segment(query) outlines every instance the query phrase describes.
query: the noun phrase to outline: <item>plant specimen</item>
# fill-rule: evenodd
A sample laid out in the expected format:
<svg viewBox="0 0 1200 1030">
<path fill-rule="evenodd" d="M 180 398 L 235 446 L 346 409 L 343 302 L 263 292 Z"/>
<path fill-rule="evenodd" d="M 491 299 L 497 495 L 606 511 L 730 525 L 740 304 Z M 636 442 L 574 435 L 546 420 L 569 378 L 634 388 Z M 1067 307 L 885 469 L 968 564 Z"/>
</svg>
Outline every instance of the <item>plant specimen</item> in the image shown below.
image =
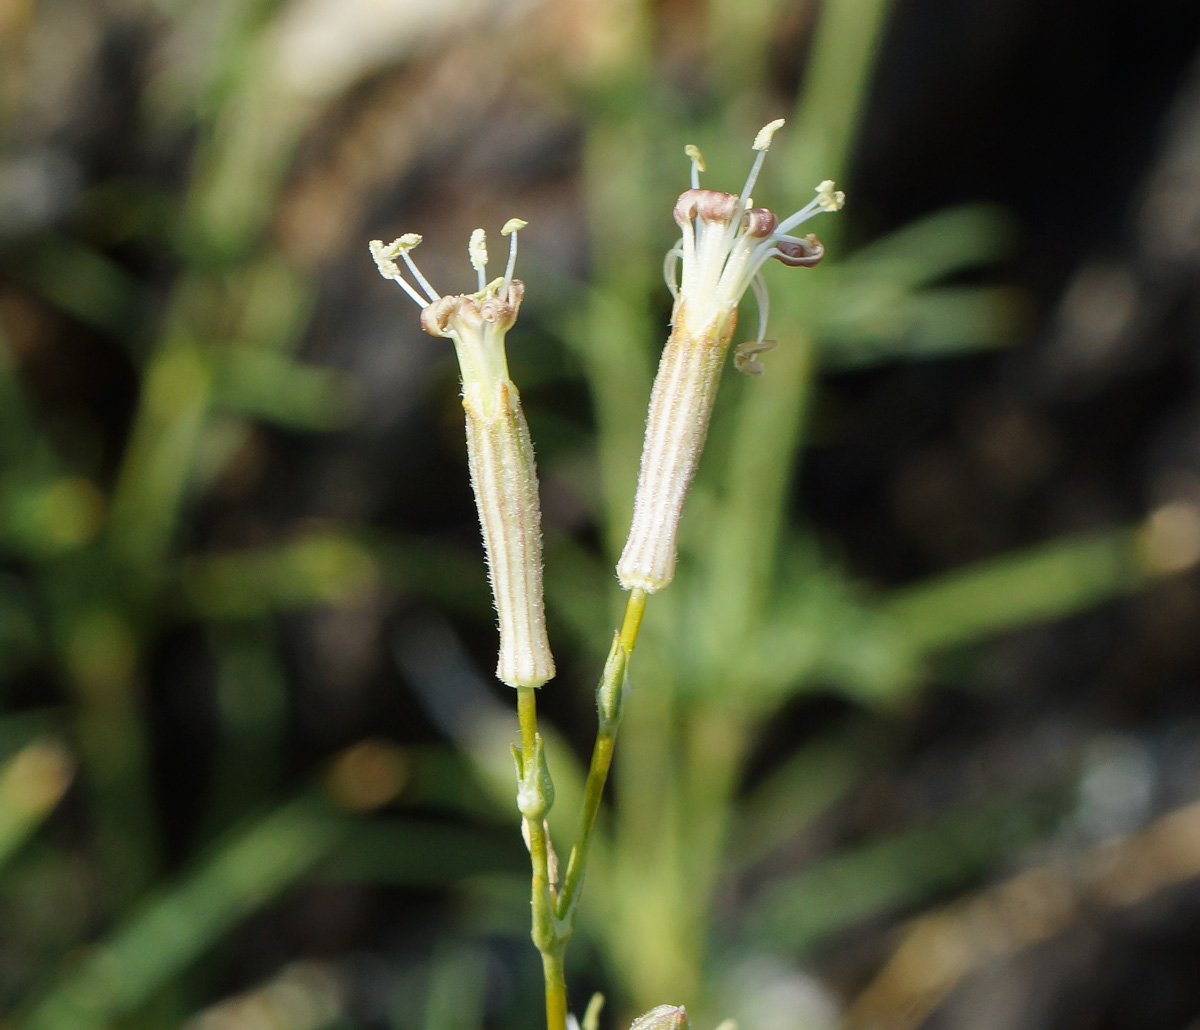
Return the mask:
<svg viewBox="0 0 1200 1030">
<path fill-rule="evenodd" d="M 532 937 L 543 959 L 548 1030 L 566 1030 L 569 1021 L 563 955 L 574 930 L 592 834 L 613 755 L 632 654 L 648 595 L 667 587 L 674 575 L 679 520 L 706 436 L 718 384 L 737 323 L 739 304 L 748 288 L 754 292 L 760 317 L 756 339 L 737 348 L 736 367 L 750 374 L 762 373 L 756 355 L 771 347 L 765 339 L 769 301 L 760 270 L 771 257 L 795 268 L 819 263 L 825 250 L 814 234 L 799 238 L 790 232 L 819 212 L 840 210 L 845 198 L 830 179 L 818 185 L 815 200 L 781 221 L 769 208 L 754 207 L 752 194 L 773 136 L 785 122 L 779 118 L 762 127 L 754 141 L 755 160 L 741 192 L 734 194 L 699 188 L 705 158 L 694 144 L 685 148 L 692 165 L 690 188 L 681 193 L 673 212 L 682 234 L 664 261 L 664 276 L 674 298 L 672 326 L 652 391 L 631 531 L 617 567 L 618 580 L 629 593 L 624 619 L 614 638 L 597 693 L 599 725 L 586 785 L 581 822 L 562 880 L 546 822 L 555 795 L 537 725 L 536 690 L 555 673 L 544 624 L 538 489 L 532 446 L 517 390 L 509 378 L 504 338 L 515 322 L 525 286 L 513 277 L 519 219 L 510 220 L 501 231 L 512 240 L 505 276 L 486 282 L 487 251 L 483 229 L 473 231 L 468 250 L 479 280 L 476 293 L 445 297 L 436 292 L 409 256 L 422 237 L 409 233 L 386 245 L 377 239 L 369 245 L 381 275 L 398 283 L 419 306 L 425 331 L 453 340 L 460 365 L 470 473 L 481 525 L 500 632 L 497 678 L 517 689 L 522 745 L 513 748 L 523 833 L 532 861 Z M 638 1030 L 680 1030 L 687 1025 L 683 1008 L 661 1005 L 634 1022 Z M 404 276 L 396 259 L 403 260 L 415 285 Z"/>
</svg>

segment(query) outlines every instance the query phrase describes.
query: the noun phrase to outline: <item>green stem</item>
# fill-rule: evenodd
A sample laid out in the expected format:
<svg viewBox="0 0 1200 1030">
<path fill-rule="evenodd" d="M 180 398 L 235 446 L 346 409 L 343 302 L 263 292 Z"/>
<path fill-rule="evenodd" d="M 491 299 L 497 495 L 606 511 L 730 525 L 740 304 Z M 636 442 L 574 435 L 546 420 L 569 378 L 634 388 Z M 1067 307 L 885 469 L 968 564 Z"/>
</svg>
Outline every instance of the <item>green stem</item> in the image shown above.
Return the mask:
<svg viewBox="0 0 1200 1030">
<path fill-rule="evenodd" d="M 536 738 L 538 734 L 537 723 L 536 688 L 528 687 L 518 687 L 518 716 L 520 725 L 522 754 L 526 763 L 533 754 Z"/>
<path fill-rule="evenodd" d="M 607 778 L 620 719 L 626 666 L 637 640 L 646 600 L 645 591 L 633 590 L 628 601 L 622 626 L 616 637 L 598 689 L 599 726 L 586 785 L 581 825 L 571 855 L 561 894 L 556 898 L 550 872 L 550 846 L 543 817 L 553 791 L 542 791 L 543 805 L 524 808 L 524 827 L 531 856 L 532 874 L 532 938 L 542 957 L 545 989 L 547 1030 L 566 1030 L 567 1008 L 564 963 L 566 945 L 571 936 L 591 838 Z M 521 736 L 520 768 L 521 784 L 519 798 L 533 797 L 533 785 L 543 778 L 542 741 L 537 729 L 536 688 L 518 687 L 518 714 Z"/>
<path fill-rule="evenodd" d="M 538 813 L 524 816 L 524 826 L 531 857 L 532 873 L 531 896 L 532 921 L 531 936 L 542 957 L 544 974 L 547 1030 L 566 1030 L 567 1003 L 563 962 L 566 940 L 558 931 L 550 872 L 550 845 L 546 832 L 544 814 L 551 800 L 544 797 L 544 806 Z M 536 687 L 518 687 L 518 714 L 522 743 L 521 756 L 522 794 L 526 789 L 525 784 L 537 782 L 542 774 L 541 738 L 537 728 Z"/>
<path fill-rule="evenodd" d="M 592 835 L 610 768 L 621 716 L 621 703 L 628 660 L 636 644 L 647 595 L 639 588 L 630 593 L 621 629 L 616 636 L 598 691 L 599 724 L 586 783 L 580 826 L 570 856 L 566 875 L 557 908 L 557 917 L 566 923 L 568 937 L 573 928 Z"/>
<path fill-rule="evenodd" d="M 565 941 L 550 952 L 542 952 L 545 989 L 546 1016 L 548 1030 L 566 1030 L 568 1012 L 564 968 Z"/>
</svg>

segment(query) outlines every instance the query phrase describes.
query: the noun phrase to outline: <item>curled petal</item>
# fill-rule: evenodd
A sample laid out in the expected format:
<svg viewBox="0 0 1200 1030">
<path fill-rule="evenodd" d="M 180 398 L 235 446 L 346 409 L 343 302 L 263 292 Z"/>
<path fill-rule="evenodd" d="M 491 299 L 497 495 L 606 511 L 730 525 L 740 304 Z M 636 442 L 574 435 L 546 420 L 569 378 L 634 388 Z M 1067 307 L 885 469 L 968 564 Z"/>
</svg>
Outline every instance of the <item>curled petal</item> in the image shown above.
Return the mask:
<svg viewBox="0 0 1200 1030">
<path fill-rule="evenodd" d="M 791 267 L 811 267 L 819 263 L 823 257 L 825 252 L 822 244 L 813 233 L 801 240 L 782 240 L 777 243 L 774 252 L 770 255 Z"/>
<path fill-rule="evenodd" d="M 484 290 L 475 294 L 453 295 L 445 296 L 425 307 L 421 314 L 422 327 L 431 335 L 442 337 L 453 337 L 455 327 L 468 326 L 479 326 L 485 322 L 507 329 L 514 323 L 524 291 L 524 284 L 519 280 L 513 279 L 508 284 L 507 290 L 501 295 L 498 288 L 504 280 L 497 280 Z"/>
<path fill-rule="evenodd" d="M 675 220 L 684 228 L 698 217 L 705 222 L 721 222 L 727 224 L 736 216 L 740 203 L 740 198 L 736 195 L 713 190 L 689 189 L 681 194 L 674 209 Z"/>
<path fill-rule="evenodd" d="M 779 218 L 768 208 L 754 208 L 747 211 L 743 217 L 743 223 L 746 228 L 746 235 L 751 237 L 766 238 L 774 232 L 779 223 Z"/>
<path fill-rule="evenodd" d="M 426 332 L 434 336 L 444 337 L 449 335 L 448 330 L 449 321 L 458 305 L 460 297 L 447 295 L 425 307 L 421 312 L 421 324 Z"/>
</svg>

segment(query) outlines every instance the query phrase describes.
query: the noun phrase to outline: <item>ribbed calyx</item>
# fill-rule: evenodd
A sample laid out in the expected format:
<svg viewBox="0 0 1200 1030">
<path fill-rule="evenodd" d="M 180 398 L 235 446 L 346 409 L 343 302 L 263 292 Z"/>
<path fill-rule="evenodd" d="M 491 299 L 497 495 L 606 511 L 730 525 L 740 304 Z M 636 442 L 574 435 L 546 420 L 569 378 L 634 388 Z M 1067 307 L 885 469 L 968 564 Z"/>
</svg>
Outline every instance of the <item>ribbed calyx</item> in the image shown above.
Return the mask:
<svg viewBox="0 0 1200 1030">
<path fill-rule="evenodd" d="M 641 589 L 650 594 L 668 585 L 675 574 L 678 530 L 683 505 L 703 448 L 723 365 L 736 324 L 736 310 L 714 318 L 697 332 L 690 331 L 681 300 L 677 302 L 674 324 L 666 345 L 653 386 L 630 533 L 617 566 L 617 576 L 625 589 Z"/>
<path fill-rule="evenodd" d="M 539 490 L 533 448 L 517 389 L 509 377 L 504 338 L 516 319 L 524 292 L 524 283 L 512 277 L 516 254 L 516 232 L 526 224 L 515 218 L 504 226 L 503 234 L 511 236 L 509 262 L 504 276 L 486 283 L 487 244 L 482 229 L 473 232 L 468 253 L 478 276 L 479 291 L 471 294 L 440 296 L 414 265 L 409 253 L 422 239 L 413 233 L 386 245 L 374 240 L 370 247 L 382 275 L 399 283 L 420 306 L 422 327 L 432 335 L 453 340 L 460 367 L 470 476 L 479 516 L 500 632 L 497 678 L 510 686 L 538 687 L 555 674 L 544 618 Z M 408 283 L 395 260 L 403 259 L 417 286 Z"/>
<path fill-rule="evenodd" d="M 692 186 L 681 194 L 672 212 L 682 234 L 664 260 L 664 276 L 675 299 L 672 330 L 662 356 L 652 392 L 630 534 L 617 566 L 618 579 L 626 589 L 652 593 L 670 584 L 675 570 L 679 519 L 707 433 L 723 363 L 736 327 L 738 307 L 747 288 L 755 294 L 759 315 L 758 337 L 736 348 L 736 368 L 754 375 L 763 370 L 756 356 L 774 345 L 764 339 L 769 304 L 760 269 L 771 257 L 790 267 L 817 265 L 825 251 L 815 236 L 794 237 L 790 231 L 820 211 L 836 211 L 845 199 L 828 179 L 816 188 L 817 199 L 782 221 L 770 209 L 754 207 L 751 194 L 773 135 L 784 122 L 777 120 L 764 127 L 755 139 L 756 158 L 740 195 L 699 188 L 699 174 L 705 167 L 700 149 L 690 145 L 685 149 L 692 162 Z"/>
</svg>

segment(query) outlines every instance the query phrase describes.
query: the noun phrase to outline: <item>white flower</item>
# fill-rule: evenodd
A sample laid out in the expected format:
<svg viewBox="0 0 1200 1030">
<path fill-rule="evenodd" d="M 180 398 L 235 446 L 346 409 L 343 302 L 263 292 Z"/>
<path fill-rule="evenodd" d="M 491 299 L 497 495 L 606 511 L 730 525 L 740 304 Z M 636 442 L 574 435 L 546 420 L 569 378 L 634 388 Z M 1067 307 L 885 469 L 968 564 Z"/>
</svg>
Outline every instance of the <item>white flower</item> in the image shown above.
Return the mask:
<svg viewBox="0 0 1200 1030">
<path fill-rule="evenodd" d="M 817 199 L 781 221 L 770 209 L 753 207 L 752 193 L 773 135 L 784 122 L 777 119 L 762 128 L 754 141 L 755 161 L 740 195 L 700 189 L 699 174 L 706 169 L 703 156 L 695 145 L 685 149 L 692 162 L 691 188 L 682 193 L 673 211 L 682 235 L 664 260 L 664 276 L 675 300 L 670 337 L 663 352 L 652 393 L 630 534 L 616 569 L 623 587 L 653 593 L 672 582 L 676 558 L 678 523 L 707 432 L 719 379 L 737 322 L 738 305 L 748 288 L 755 294 L 759 316 L 758 338 L 737 348 L 735 363 L 740 370 L 754 374 L 762 370 L 756 356 L 774 345 L 764 339 L 769 304 L 760 269 L 772 257 L 789 266 L 813 266 L 821 260 L 825 249 L 813 234 L 798 238 L 792 231 L 819 212 L 839 210 L 845 199 L 829 179 L 816 187 Z"/>
<path fill-rule="evenodd" d="M 421 242 L 421 237 L 410 233 L 386 245 L 376 239 L 369 245 L 381 275 L 397 282 L 422 309 L 421 322 L 427 333 L 453 340 L 461 371 L 470 475 L 478 510 L 500 631 L 497 677 L 510 686 L 540 686 L 555 674 L 546 632 L 543 605 L 540 509 L 533 449 L 518 392 L 508 375 L 504 337 L 514 324 L 524 292 L 523 282 L 513 278 L 516 254 L 516 233 L 527 223 L 512 218 L 501 231 L 510 237 L 510 254 L 504 277 L 486 282 L 487 249 L 483 229 L 473 231 L 469 246 L 470 260 L 477 273 L 479 290 L 472 294 L 442 296 L 436 292 L 414 264 L 409 252 Z M 407 281 L 396 259 L 402 259 L 417 286 Z"/>
<path fill-rule="evenodd" d="M 761 274 L 762 266 L 773 257 L 790 266 L 813 266 L 821 260 L 825 250 L 813 234 L 798 238 L 791 231 L 821 212 L 836 211 L 844 205 L 845 194 L 834 190 L 834 181 L 825 179 L 816 189 L 817 199 L 781 221 L 770 209 L 753 207 L 752 192 L 775 133 L 785 123 L 779 118 L 760 129 L 753 145 L 757 155 L 740 195 L 699 189 L 699 173 L 706 169 L 702 153 L 693 144 L 684 149 L 692 161 L 692 188 L 681 194 L 673 212 L 683 234 L 666 256 L 663 274 L 677 305 L 675 321 L 681 316 L 691 332 L 699 332 L 714 323 L 722 330 L 725 321 L 736 317 L 737 308 L 747 289 L 753 290 L 759 307 L 759 342 L 763 341 L 768 312 L 767 294 Z M 675 278 L 682 261 L 682 275 Z"/>
</svg>

